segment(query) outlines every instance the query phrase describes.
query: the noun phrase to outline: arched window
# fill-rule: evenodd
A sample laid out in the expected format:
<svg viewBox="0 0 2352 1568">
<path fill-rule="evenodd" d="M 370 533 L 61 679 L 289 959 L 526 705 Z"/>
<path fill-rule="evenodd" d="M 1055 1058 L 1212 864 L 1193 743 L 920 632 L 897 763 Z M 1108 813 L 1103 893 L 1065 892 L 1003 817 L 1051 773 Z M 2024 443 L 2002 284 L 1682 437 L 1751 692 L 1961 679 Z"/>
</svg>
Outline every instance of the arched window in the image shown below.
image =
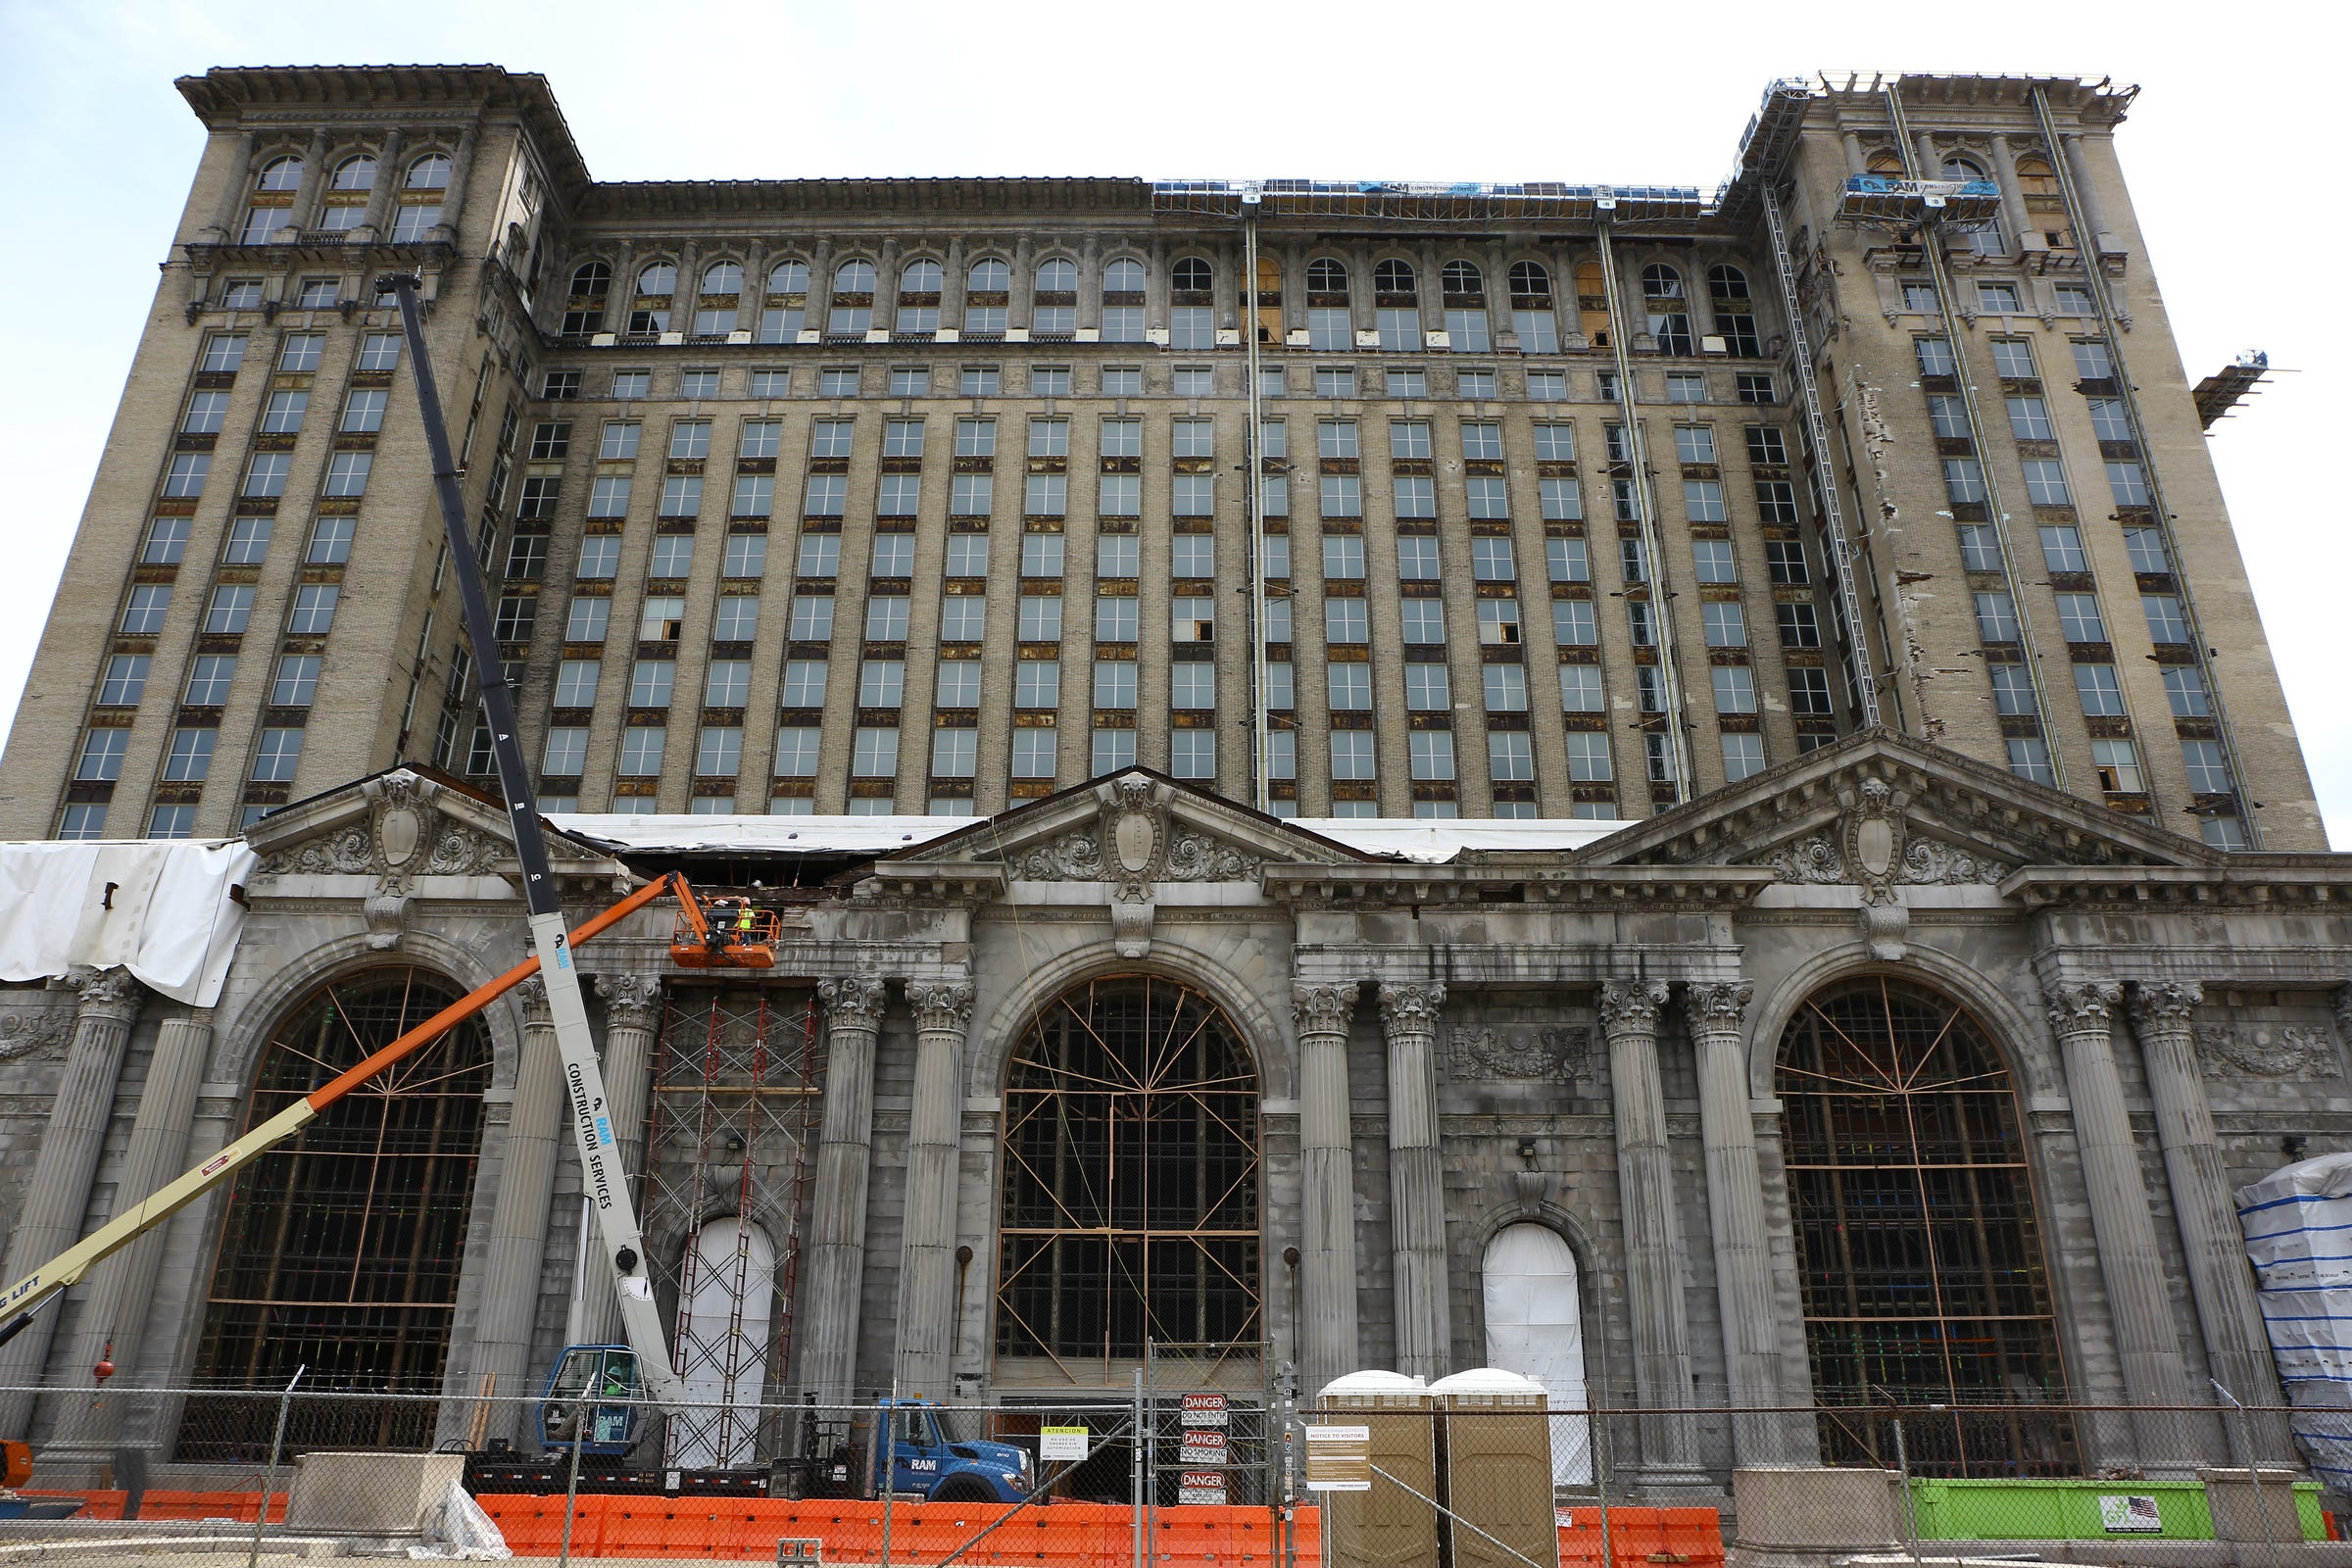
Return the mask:
<svg viewBox="0 0 2352 1568">
<path fill-rule="evenodd" d="M 1240 1036 L 1221 1009 L 1199 992 L 1165 979 L 1122 975 L 1085 983 L 1041 1008 L 1015 1047 L 1004 1096 L 1004 1149 L 995 1339 L 996 1356 L 1089 1380 L 1109 1377 L 1144 1354 L 1145 1340 L 1245 1346 L 1262 1338 L 1258 1078 Z"/>
<path fill-rule="evenodd" d="M 1447 261 L 1442 268 L 1442 288 L 1446 295 L 1483 295 L 1483 273 L 1476 265 L 1462 260 Z"/>
<path fill-rule="evenodd" d="M 1589 1409 L 1578 1266 L 1572 1250 L 1559 1235 L 1544 1225 L 1523 1222 L 1502 1227 L 1487 1245 L 1481 1268 L 1487 1365 L 1527 1376 L 1544 1387 L 1551 1411 L 1580 1411 Z M 1591 1480 L 1591 1452 L 1587 1422 L 1551 1421 L 1554 1485 L 1583 1485 Z"/>
<path fill-rule="evenodd" d="M 362 154 L 346 158 L 335 168 L 330 180 L 330 189 L 339 192 L 366 192 L 371 190 L 375 181 L 378 166 L 374 157 Z"/>
<path fill-rule="evenodd" d="M 570 294 L 563 320 L 562 333 L 568 337 L 584 336 L 604 330 L 605 314 L 612 276 L 612 267 L 604 261 L 592 260 L 576 267 L 570 281 Z"/>
<path fill-rule="evenodd" d="M 1378 263 L 1374 269 L 1374 284 L 1376 292 L 1382 294 L 1411 294 L 1417 286 L 1415 269 L 1405 261 L 1392 258 Z"/>
<path fill-rule="evenodd" d="M 1899 153 L 1890 149 L 1883 149 L 1872 152 L 1868 157 L 1865 168 L 1872 176 L 1899 178 L 1905 177 L 1905 162 Z"/>
<path fill-rule="evenodd" d="M 907 262 L 902 269 L 899 287 L 902 293 L 936 294 L 944 288 L 944 272 L 940 263 L 935 260 L 924 258 Z"/>
<path fill-rule="evenodd" d="M 1106 294 L 1142 294 L 1146 286 L 1146 273 L 1142 262 L 1129 258 L 1120 258 L 1109 263 L 1104 270 L 1102 287 Z"/>
<path fill-rule="evenodd" d="M 365 221 L 377 171 L 376 161 L 370 156 L 359 154 L 344 159 L 333 169 L 318 219 L 318 226 L 322 232 L 347 233 Z"/>
<path fill-rule="evenodd" d="M 1984 170 L 1973 160 L 1959 155 L 1945 158 L 1942 166 L 1941 174 L 1944 179 L 1962 181 L 1981 180 L 1986 178 Z"/>
<path fill-rule="evenodd" d="M 742 291 L 744 273 L 741 265 L 733 261 L 718 261 L 706 268 L 700 286 L 700 292 L 705 295 L 737 295 Z"/>
<path fill-rule="evenodd" d="M 1040 263 L 1036 270 L 1035 289 L 1042 294 L 1074 294 L 1078 285 L 1078 269 L 1074 262 L 1065 258 L 1053 258 Z"/>
<path fill-rule="evenodd" d="M 2044 197 L 2055 203 L 2061 201 L 2063 193 L 2049 161 L 2037 154 L 2026 154 L 2016 160 L 2015 169 L 2021 190 L 2031 204 L 2034 198 Z"/>
<path fill-rule="evenodd" d="M 1213 281 L 1211 270 L 1207 262 L 1198 257 L 1187 257 L 1176 262 L 1171 271 L 1171 286 L 1179 292 L 1203 292 L 1212 289 Z"/>
<path fill-rule="evenodd" d="M 809 285 L 809 269 L 807 261 L 797 258 L 788 258 L 774 264 L 767 278 L 766 289 L 771 294 L 805 295 Z"/>
<path fill-rule="evenodd" d="M 451 158 L 447 154 L 435 152 L 419 157 L 412 162 L 408 169 L 405 183 L 407 189 L 420 191 L 446 189 L 450 181 L 453 167 Z"/>
<path fill-rule="evenodd" d="M 641 297 L 655 296 L 666 298 L 675 292 L 677 270 L 673 263 L 662 261 L 650 264 L 641 270 L 636 280 L 636 293 Z"/>
<path fill-rule="evenodd" d="M 1610 342 L 1610 318 L 1607 301 L 1607 284 L 1601 267 L 1595 259 L 1578 263 L 1574 275 L 1580 328 L 1592 348 L 1607 348 Z"/>
<path fill-rule="evenodd" d="M 871 294 L 876 287 L 877 271 L 872 262 L 858 257 L 844 261 L 838 266 L 833 280 L 833 290 L 837 293 Z"/>
<path fill-rule="evenodd" d="M 286 155 L 270 160 L 262 169 L 254 187 L 257 192 L 291 193 L 298 189 L 304 171 L 304 161 L 300 156 Z"/>
<path fill-rule="evenodd" d="M 2054 250 L 2072 249 L 2075 241 L 2067 216 L 2061 183 L 2050 163 L 2039 153 L 2028 153 L 2017 158 L 2015 166 L 2017 180 L 2031 226 L 2042 234 L 2048 247 Z"/>
<path fill-rule="evenodd" d="M 571 280 L 571 293 L 575 298 L 593 296 L 601 303 L 609 291 L 612 274 L 609 264 L 600 260 L 592 260 L 576 268 Z"/>
<path fill-rule="evenodd" d="M 659 261 L 642 268 L 635 280 L 635 297 L 630 311 L 627 330 L 632 336 L 664 333 L 671 329 L 671 298 L 676 288 L 677 272 L 675 265 L 667 261 Z"/>
<path fill-rule="evenodd" d="M 743 269 L 738 262 L 723 260 L 709 265 L 702 275 L 692 333 L 699 338 L 725 338 L 736 330 L 739 314 L 736 303 L 743 285 Z"/>
<path fill-rule="evenodd" d="M 1681 301 L 1685 296 L 1682 276 L 1674 267 L 1660 263 L 1653 263 L 1644 267 L 1642 273 L 1642 288 L 1645 299 L 1652 301 Z"/>
<path fill-rule="evenodd" d="M 1780 1039 L 1775 1090 L 1786 1107 L 1785 1153 L 1814 1396 L 1824 1404 L 1866 1405 L 1891 1395 L 1903 1404 L 1975 1405 L 2063 1401 L 2066 1391 L 2020 1109 L 2009 1070 L 1980 1021 L 1937 991 L 1886 975 L 1838 981 L 1804 1001 Z M 2072 1461 L 2073 1430 L 2063 1419 L 2020 1413 L 2013 1419 L 1937 1418 L 1910 1427 L 1913 1468 L 1943 1475 L 2043 1473 Z M 1853 1463 L 1891 1434 L 1834 1417 L 1820 1423 L 1824 1462 Z"/>
<path fill-rule="evenodd" d="M 477 1015 L 333 1105 L 296 1137 L 243 1169 L 228 1190 L 196 1359 L 195 1381 L 210 1388 L 283 1388 L 299 1364 L 307 1387 L 377 1393 L 438 1389 L 448 1348 L 471 1202 L 492 1054 L 488 1028 Z M 324 984 L 293 1007 L 263 1046 L 243 1123 L 250 1130 L 459 999 L 459 988 L 421 968 L 386 965 Z M 286 1441 L 306 1446 L 423 1447 L 432 1439 L 430 1403 L 341 1402 L 298 1409 Z M 176 1454 L 181 1459 L 249 1465 L 267 1458 L 276 1412 L 265 1403 L 198 1396 L 190 1399 Z"/>
<path fill-rule="evenodd" d="M 1720 264 L 1710 268 L 1708 277 L 1711 298 L 1718 303 L 1746 302 L 1751 298 L 1748 280 L 1742 269 L 1727 264 Z"/>
<path fill-rule="evenodd" d="M 935 334 L 939 325 L 939 296 L 944 284 L 944 270 L 936 260 L 926 258 L 910 261 L 903 265 L 900 276 L 895 332 L 907 337 Z"/>
<path fill-rule="evenodd" d="M 1310 260 L 1306 272 L 1306 286 L 1310 292 L 1340 294 L 1348 292 L 1349 285 L 1348 270 L 1344 264 L 1335 258 L 1323 257 Z"/>
<path fill-rule="evenodd" d="M 1972 252 L 1979 255 L 1995 256 L 2006 255 L 2008 248 L 2007 237 L 1998 212 L 1969 229 Z M 1965 182 L 1986 180 L 1984 168 L 1971 158 L 1955 155 L 1944 159 L 1940 175 L 1945 179 Z"/>
<path fill-rule="evenodd" d="M 1551 275 L 1543 265 L 1530 261 L 1519 261 L 1510 267 L 1508 274 L 1509 290 L 1515 300 L 1539 300 L 1548 305 L 1551 292 Z"/>
</svg>

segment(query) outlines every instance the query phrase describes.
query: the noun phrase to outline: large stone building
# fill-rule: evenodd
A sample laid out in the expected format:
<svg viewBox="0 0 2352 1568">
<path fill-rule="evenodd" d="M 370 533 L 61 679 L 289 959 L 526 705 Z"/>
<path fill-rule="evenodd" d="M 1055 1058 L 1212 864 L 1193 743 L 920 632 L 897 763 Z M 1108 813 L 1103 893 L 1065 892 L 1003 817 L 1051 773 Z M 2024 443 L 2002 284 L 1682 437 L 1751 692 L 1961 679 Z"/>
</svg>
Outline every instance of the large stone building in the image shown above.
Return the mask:
<svg viewBox="0 0 2352 1568">
<path fill-rule="evenodd" d="M 1539 1302 L 1553 1386 L 1660 1408 L 1855 1401 L 1882 1385 L 1933 1401 L 2200 1402 L 2208 1382 L 2278 1397 L 2230 1191 L 2300 1152 L 2352 1146 L 2350 862 L 2330 857 L 2110 144 L 2131 95 L 2071 80 L 1937 77 L 1774 87 L 1723 190 L 1038 179 L 594 184 L 542 79 L 488 69 L 218 70 L 180 84 L 212 133 L 0 775 L 0 832 L 19 839 L 247 835 L 260 859 L 229 982 L 209 1009 L 163 1003 L 115 969 L 0 997 L 0 1191 L 13 1273 L 521 954 L 521 924 L 396 323 L 371 279 L 415 267 L 566 892 L 583 914 L 657 869 L 749 890 L 786 917 L 776 968 L 723 985 L 672 965 L 667 914 L 641 916 L 582 952 L 665 1300 L 704 1390 L 833 1400 L 883 1389 L 1012 1401 L 1125 1390 L 1147 1342 L 1211 1345 L 1236 1391 L 1375 1365 L 1434 1376 L 1526 1342 L 1490 1308 Z M 144 1385 L 278 1381 L 302 1361 L 352 1387 L 529 1390 L 564 1344 L 612 1333 L 608 1303 L 574 1297 L 580 1219 L 545 1013 L 518 993 L 444 1042 L 422 1069 L 118 1258 L 0 1355 L 0 1384 L 79 1384 L 105 1348 Z M 1636 1476 L 1661 1492 L 1817 1447 L 1814 1426 L 1717 1415 L 1642 1424 Z M 0 1393 L 0 1421 L 74 1454 L 123 1440 L 198 1450 L 180 1402 Z M 2182 1427 L 2109 1421 L 2000 1428 L 1978 1457 L 2097 1467 L 2187 1461 Z"/>
</svg>

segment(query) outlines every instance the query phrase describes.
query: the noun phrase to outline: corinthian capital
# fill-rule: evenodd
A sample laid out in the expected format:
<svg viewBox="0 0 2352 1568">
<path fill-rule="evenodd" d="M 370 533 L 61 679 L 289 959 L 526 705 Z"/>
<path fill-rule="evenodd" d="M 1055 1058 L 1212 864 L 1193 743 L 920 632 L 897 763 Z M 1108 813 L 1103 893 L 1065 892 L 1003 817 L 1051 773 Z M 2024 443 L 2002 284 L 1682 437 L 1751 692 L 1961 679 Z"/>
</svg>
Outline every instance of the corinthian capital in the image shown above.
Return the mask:
<svg viewBox="0 0 2352 1568">
<path fill-rule="evenodd" d="M 2105 1031 L 2110 1027 L 2114 1010 L 2119 1004 L 2123 995 L 2121 985 L 2111 979 L 2053 983 L 2044 987 L 2048 1020 L 2058 1033 Z"/>
<path fill-rule="evenodd" d="M 1344 1033 L 1348 1030 L 1359 989 L 1357 981 L 1294 983 L 1294 1016 L 1296 1028 L 1300 1035 Z"/>
<path fill-rule="evenodd" d="M 1692 1033 L 1737 1032 L 1741 1028 L 1746 1007 L 1752 999 L 1753 987 L 1748 981 L 1733 982 L 1695 982 L 1686 985 L 1684 999 L 1687 1024 Z"/>
<path fill-rule="evenodd" d="M 964 1032 L 968 1027 L 974 996 L 973 986 L 959 982 L 920 982 L 907 984 L 906 995 L 919 1031 L 944 1031 Z"/>
<path fill-rule="evenodd" d="M 77 993 L 79 1016 L 108 1016 L 123 1019 L 135 1017 L 144 994 L 142 987 L 125 967 L 109 968 L 74 968 L 67 976 L 67 985 Z"/>
<path fill-rule="evenodd" d="M 1616 979 L 1604 982 L 1600 989 L 1596 1009 L 1605 1033 L 1612 1034 L 1634 1031 L 1654 1031 L 1669 995 L 1669 986 L 1663 981 Z"/>
<path fill-rule="evenodd" d="M 2143 1032 L 2183 1029 L 2188 1026 L 2193 1009 L 2203 1002 L 2201 985 L 2195 982 L 2136 982 L 2131 988 L 2128 1004 L 2134 1028 Z"/>
<path fill-rule="evenodd" d="M 857 976 L 825 979 L 818 983 L 818 995 L 831 1024 L 842 1027 L 873 1029 L 879 1027 L 886 1001 L 886 987 L 880 978 Z"/>
<path fill-rule="evenodd" d="M 608 972 L 597 974 L 595 984 L 598 995 L 605 1003 L 608 1027 L 653 1029 L 659 1022 L 663 999 L 662 982 L 658 975 Z"/>
<path fill-rule="evenodd" d="M 1379 989 L 1379 1004 L 1385 1027 L 1392 1033 L 1412 1031 L 1427 1032 L 1436 1030 L 1446 990 L 1441 982 L 1423 983 L 1383 983 Z"/>
</svg>

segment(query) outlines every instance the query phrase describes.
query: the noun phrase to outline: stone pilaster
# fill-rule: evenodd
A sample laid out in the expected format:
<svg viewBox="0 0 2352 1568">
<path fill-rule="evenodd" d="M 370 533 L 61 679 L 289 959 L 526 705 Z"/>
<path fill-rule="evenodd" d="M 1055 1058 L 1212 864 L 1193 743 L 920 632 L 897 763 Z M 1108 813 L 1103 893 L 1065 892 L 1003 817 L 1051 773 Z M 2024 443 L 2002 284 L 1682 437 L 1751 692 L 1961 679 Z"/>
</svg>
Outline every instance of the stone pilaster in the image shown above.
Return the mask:
<svg viewBox="0 0 2352 1568">
<path fill-rule="evenodd" d="M 75 969 L 66 982 L 79 997 L 74 1031 L 21 1212 L 16 1216 L 4 1275 L 13 1283 L 80 1239 L 127 1041 L 146 993 L 126 969 Z M 61 1303 L 53 1299 L 0 1353 L 0 1437 L 24 1438 L 32 1412 L 33 1395 L 8 1391 L 43 1381 Z"/>
<path fill-rule="evenodd" d="M 879 978 L 848 977 L 821 981 L 817 991 L 827 1018 L 827 1057 L 819 1144 L 809 1224 L 808 1272 L 805 1300 L 807 1330 L 798 1377 L 799 1390 L 823 1404 L 839 1404 L 851 1397 L 856 1359 L 873 1120 L 873 1085 L 877 1039 L 886 1003 L 886 986 Z"/>
<path fill-rule="evenodd" d="M 1756 1411 L 1782 1404 L 1781 1353 L 1772 1286 L 1770 1248 L 1749 1095 L 1743 1017 L 1754 988 L 1747 981 L 1688 984 L 1684 997 L 1686 1020 L 1694 1047 L 1709 1214 L 1730 1401 L 1736 1408 Z M 1785 1462 L 1784 1431 L 1778 1418 L 1753 1413 L 1733 1418 L 1737 1462 L 1748 1465 Z"/>
<path fill-rule="evenodd" d="M 161 1023 L 122 1159 L 117 1214 L 125 1213 L 186 1168 L 190 1131 L 213 1038 L 212 1010 L 185 1008 Z M 134 1380 L 126 1375 L 137 1365 L 166 1239 L 161 1226 L 96 1266 L 88 1276 L 84 1307 L 66 1370 L 77 1378 L 104 1357 L 115 1364 L 126 1395 Z M 70 1400 L 62 1409 L 47 1452 L 62 1461 L 99 1461 L 108 1457 L 122 1434 L 126 1396 L 102 1395 L 93 1401 Z"/>
<path fill-rule="evenodd" d="M 1692 1401 L 1687 1321 L 1680 1281 L 1682 1250 L 1656 1048 L 1657 1026 L 1669 993 L 1664 981 L 1609 980 L 1600 989 L 1597 1011 L 1608 1044 L 1620 1202 L 1637 1399 L 1646 1409 L 1688 1410 Z M 1699 1484 L 1694 1429 L 1688 1415 L 1642 1421 L 1640 1459 L 1644 1480 L 1652 1484 Z"/>
<path fill-rule="evenodd" d="M 2191 1014 L 2204 998 L 2197 983 L 2140 983 L 2132 986 L 2129 1013 L 2139 1044 L 2191 1291 L 2213 1376 L 2246 1405 L 2281 1403 L 2277 1372 L 2254 1289 L 2254 1282 L 2194 1049 Z"/>
<path fill-rule="evenodd" d="M 2128 1400 L 2134 1406 L 2175 1407 L 2188 1402 L 2185 1373 L 2141 1167 L 2113 1054 L 2112 1016 L 2122 998 L 2122 987 L 2110 979 L 2045 983 L 2048 1020 L 2060 1043 L 2082 1172 Z M 2136 1429 L 2137 1459 L 2144 1464 L 2179 1463 L 2183 1457 L 2159 1419 Z"/>
<path fill-rule="evenodd" d="M 1430 984 L 1382 984 L 1378 999 L 1388 1047 L 1388 1120 L 1397 1372 L 1433 1379 L 1444 1376 L 1450 1344 L 1446 1272 L 1445 1200 L 1439 1137 L 1435 1039 L 1446 987 Z"/>
<path fill-rule="evenodd" d="M 645 1136 L 653 1056 L 663 1011 L 662 978 L 654 974 L 601 973 L 595 977 L 595 990 L 605 1005 L 605 1033 L 601 1062 L 620 1168 L 630 1180 L 633 1203 L 641 1213 Z M 591 1343 L 616 1343 L 621 1335 L 617 1299 L 599 1272 L 580 1296 L 582 1339 Z"/>
<path fill-rule="evenodd" d="M 1357 1318 L 1351 1127 L 1347 1055 L 1348 1030 L 1359 988 L 1356 981 L 1296 984 L 1293 1003 L 1299 1061 L 1301 1200 L 1300 1321 L 1294 1329 L 1303 1397 L 1312 1398 L 1330 1380 L 1354 1369 L 1360 1352 Z"/>
<path fill-rule="evenodd" d="M 952 1392 L 951 1365 L 955 1341 L 956 1237 L 962 1098 L 962 1061 L 974 992 L 967 982 L 910 982 L 906 995 L 916 1022 L 917 1045 L 906 1160 L 906 1202 L 903 1233 L 895 1371 L 900 1391 L 908 1396 L 947 1397 Z"/>
<path fill-rule="evenodd" d="M 559 1140 L 564 1131 L 564 1093 L 561 1057 L 544 983 L 534 975 L 514 988 L 525 1018 L 487 1248 L 484 1252 L 482 1298 L 473 1345 L 471 1386 L 491 1395 L 489 1437 L 518 1438 L 521 1434 L 520 1407 L 503 1400 L 526 1394 L 530 1344 L 538 1306 Z"/>
</svg>

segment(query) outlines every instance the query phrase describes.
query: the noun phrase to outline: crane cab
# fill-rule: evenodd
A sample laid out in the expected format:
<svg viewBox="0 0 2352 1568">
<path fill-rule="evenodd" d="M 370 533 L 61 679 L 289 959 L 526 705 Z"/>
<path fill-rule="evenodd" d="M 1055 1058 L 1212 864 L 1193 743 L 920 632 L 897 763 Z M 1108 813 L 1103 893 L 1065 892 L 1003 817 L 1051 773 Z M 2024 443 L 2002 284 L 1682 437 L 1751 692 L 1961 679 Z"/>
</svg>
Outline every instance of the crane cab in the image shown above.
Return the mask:
<svg viewBox="0 0 2352 1568">
<path fill-rule="evenodd" d="M 567 1452 L 579 1442 L 583 1458 L 620 1459 L 636 1445 L 647 1416 L 646 1390 L 637 1352 L 623 1345 L 567 1346 L 553 1370 L 539 1407 L 540 1438 L 546 1450 Z"/>
</svg>

